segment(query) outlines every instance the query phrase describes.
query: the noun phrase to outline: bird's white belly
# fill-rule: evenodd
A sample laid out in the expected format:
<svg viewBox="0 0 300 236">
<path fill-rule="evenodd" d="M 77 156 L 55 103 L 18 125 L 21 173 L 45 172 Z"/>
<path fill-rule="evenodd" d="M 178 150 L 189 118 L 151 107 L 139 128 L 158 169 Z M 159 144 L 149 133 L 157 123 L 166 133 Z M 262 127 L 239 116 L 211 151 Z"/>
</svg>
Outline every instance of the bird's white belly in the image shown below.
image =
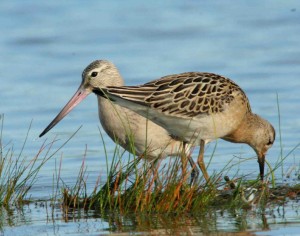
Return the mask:
<svg viewBox="0 0 300 236">
<path fill-rule="evenodd" d="M 169 156 L 177 156 L 182 154 L 182 143 L 171 138 L 168 132 L 160 126 L 143 117 L 138 116 L 135 112 L 111 103 L 111 102 L 105 99 L 99 99 L 99 116 L 102 126 L 108 135 L 116 142 L 128 151 L 137 155 L 142 155 L 148 159 L 163 158 Z M 186 153 L 189 154 L 191 146 L 186 149 Z"/>
</svg>

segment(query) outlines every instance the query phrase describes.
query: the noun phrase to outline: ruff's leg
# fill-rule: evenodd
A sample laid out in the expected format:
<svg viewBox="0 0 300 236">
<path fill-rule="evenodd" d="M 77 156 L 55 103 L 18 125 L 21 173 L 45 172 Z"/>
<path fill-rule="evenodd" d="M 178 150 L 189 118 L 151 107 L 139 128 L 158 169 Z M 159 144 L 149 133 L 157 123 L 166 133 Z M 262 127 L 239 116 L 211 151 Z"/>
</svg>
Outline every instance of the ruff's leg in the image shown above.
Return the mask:
<svg viewBox="0 0 300 236">
<path fill-rule="evenodd" d="M 197 161 L 200 168 L 203 174 L 203 175 L 207 182 L 209 182 L 209 176 L 206 170 L 205 164 L 204 161 L 204 152 L 205 144 L 204 140 L 201 140 L 200 143 L 200 149 Z"/>
<path fill-rule="evenodd" d="M 187 161 L 185 160 L 188 160 L 192 168 L 191 174 L 191 178 L 190 183 L 191 186 L 195 184 L 195 182 L 199 175 L 199 171 L 196 164 L 193 159 L 190 150 L 189 150 L 188 154 L 186 148 L 186 144 L 184 141 L 183 146 L 183 150 L 182 157 L 182 166 L 184 172 L 182 173 L 185 173 L 187 168 Z"/>
<path fill-rule="evenodd" d="M 182 176 L 185 178 L 187 171 L 187 165 L 186 150 L 186 144 L 187 143 L 183 142 L 183 146 L 180 157 L 181 157 L 182 171 Z"/>
<path fill-rule="evenodd" d="M 150 163 L 150 167 L 154 180 L 154 188 L 156 189 L 159 185 L 160 184 L 158 171 L 159 165 L 158 163 L 160 158 L 159 157 L 157 158 L 151 162 Z"/>
<path fill-rule="evenodd" d="M 192 168 L 191 175 L 190 185 L 193 186 L 199 175 L 199 171 L 196 165 L 196 164 L 192 158 L 191 154 L 190 155 L 189 153 L 187 157 Z"/>
</svg>

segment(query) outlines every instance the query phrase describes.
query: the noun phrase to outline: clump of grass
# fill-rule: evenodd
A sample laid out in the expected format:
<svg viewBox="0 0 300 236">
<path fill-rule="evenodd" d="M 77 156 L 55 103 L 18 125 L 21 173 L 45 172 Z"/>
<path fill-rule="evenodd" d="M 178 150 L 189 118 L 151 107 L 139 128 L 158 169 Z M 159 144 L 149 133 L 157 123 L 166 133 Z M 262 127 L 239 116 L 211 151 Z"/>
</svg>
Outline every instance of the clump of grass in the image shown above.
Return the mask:
<svg viewBox="0 0 300 236">
<path fill-rule="evenodd" d="M 65 186 L 62 190 L 64 211 L 67 215 L 70 210 L 77 209 L 93 209 L 103 214 L 109 213 L 118 213 L 124 215 L 131 213 L 153 214 L 160 213 L 167 214 L 198 213 L 212 208 L 216 209 L 228 209 L 232 208 L 236 209 L 258 207 L 265 207 L 270 201 L 282 201 L 287 198 L 291 199 L 300 195 L 299 187 L 279 189 L 278 187 L 270 188 L 268 183 L 261 183 L 259 179 L 251 180 L 244 176 L 230 180 L 228 177 L 223 180 L 223 174 L 235 165 L 240 164 L 227 164 L 220 172 L 213 175 L 209 184 L 202 178 L 198 179 L 192 186 L 189 183 L 191 168 L 182 169 L 182 157 L 174 157 L 168 160 L 158 160 L 154 162 L 141 161 L 141 159 L 131 155 L 127 157 L 116 147 L 111 164 L 107 161 L 107 179 L 98 192 L 99 185 L 98 181 L 92 194 L 87 195 L 86 184 L 87 178 L 85 164 L 85 157 L 74 188 Z M 266 179 L 273 175 L 274 169 L 269 169 Z"/>
<path fill-rule="evenodd" d="M 78 173 L 78 174 L 75 185 L 72 187 L 67 186 L 60 177 L 60 173 L 62 164 L 62 158 L 61 160 L 59 169 L 59 173 L 56 179 L 57 183 L 57 191 L 60 185 L 59 183 L 61 180 L 62 184 L 62 195 L 64 212 L 69 212 L 69 208 L 74 209 L 78 208 L 79 209 L 88 209 L 90 202 L 90 200 L 88 196 L 86 184 L 88 178 L 86 174 L 86 170 L 87 170 L 85 165 L 86 155 L 87 148 L 86 147 L 81 167 Z M 93 194 L 97 191 L 98 183 L 98 181 L 97 181 L 94 189 Z"/>
<path fill-rule="evenodd" d="M 45 139 L 35 156 L 31 157 L 28 157 L 23 154 L 28 138 L 30 129 L 31 129 L 32 121 L 30 124 L 20 151 L 17 154 L 12 143 L 3 144 L 3 139 L 2 137 L 4 125 L 4 115 L 0 115 L 0 186 L 0 206 L 7 207 L 16 204 L 20 205 L 29 201 L 29 199 L 26 199 L 28 193 L 34 183 L 37 179 L 37 175 L 45 163 L 53 156 L 75 135 L 77 131 L 64 143 L 55 151 L 52 153 L 50 153 L 52 149 L 53 145 L 57 140 L 55 138 L 47 144 Z"/>
<path fill-rule="evenodd" d="M 218 207 L 226 205 L 229 207 L 234 206 L 249 206 L 255 200 L 249 198 L 247 189 L 252 188 L 260 182 L 257 180 L 252 183 L 245 186 L 242 178 L 232 181 L 225 182 L 222 177 L 222 173 L 226 173 L 234 164 L 228 164 L 219 172 L 211 176 L 211 180 L 209 184 L 201 177 L 191 187 L 189 180 L 191 172 L 191 168 L 183 167 L 181 157 L 174 157 L 168 160 L 158 160 L 154 162 L 141 161 L 141 158 L 136 158 L 133 154 L 128 157 L 124 157 L 124 152 L 121 153 L 117 145 L 110 166 L 109 165 L 107 152 L 105 152 L 107 160 L 107 179 L 98 192 L 99 185 L 96 186 L 92 194 L 87 196 L 86 185 L 87 178 L 85 174 L 84 161 L 78 175 L 77 181 L 74 187 L 64 186 L 62 192 L 64 212 L 68 213 L 70 209 L 94 209 L 102 213 L 113 212 L 118 212 L 121 214 L 134 213 L 156 213 L 173 214 L 197 212 L 202 211 L 211 207 Z M 263 198 L 255 197 L 256 201 Z"/>
</svg>

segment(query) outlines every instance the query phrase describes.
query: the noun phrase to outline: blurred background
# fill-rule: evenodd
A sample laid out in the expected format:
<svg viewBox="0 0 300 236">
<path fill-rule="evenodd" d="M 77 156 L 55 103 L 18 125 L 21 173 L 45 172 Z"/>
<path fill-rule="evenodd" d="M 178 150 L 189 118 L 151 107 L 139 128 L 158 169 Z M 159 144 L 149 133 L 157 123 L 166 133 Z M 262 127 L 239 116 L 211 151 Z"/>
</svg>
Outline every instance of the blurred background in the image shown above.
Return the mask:
<svg viewBox="0 0 300 236">
<path fill-rule="evenodd" d="M 83 126 L 73 139 L 44 167 L 37 184 L 37 191 L 32 193 L 40 197 L 48 197 L 47 187 L 52 186 L 52 176 L 56 165 L 55 160 L 63 155 L 62 174 L 64 180 L 72 182 L 82 161 L 83 155 L 87 144 L 87 164 L 92 187 L 100 170 L 105 169 L 105 158 L 101 139 L 98 128 L 102 129 L 98 119 L 98 110 L 95 95 L 91 95 L 44 137 L 39 140 L 38 136 L 66 103 L 79 86 L 83 69 L 92 61 L 98 59 L 110 60 L 117 66 L 128 85 L 141 84 L 165 75 L 191 71 L 213 72 L 231 78 L 244 89 L 248 96 L 254 112 L 259 114 L 273 123 L 277 131 L 277 140 L 267 158 L 274 164 L 281 154 L 281 145 L 283 156 L 299 143 L 300 117 L 299 119 L 300 103 L 299 89 L 300 85 L 300 5 L 299 1 L 209 1 L 183 1 L 175 0 L 151 2 L 131 0 L 127 1 L 14 1 L 0 2 L 0 113 L 4 115 L 3 143 L 13 143 L 16 151 L 20 150 L 30 123 L 33 119 L 25 152 L 29 156 L 34 156 L 45 139 L 51 140 L 57 135 L 60 140 L 57 145 L 65 140 L 81 125 Z M 237 155 L 248 157 L 254 156 L 254 152 L 246 146 L 241 144 L 236 145 L 220 141 L 209 171 L 213 171 L 223 167 L 226 161 Z M 255 159 L 240 165 L 241 173 L 253 173 L 255 177 L 259 169 Z M 299 163 L 299 153 L 297 149 L 286 162 L 287 168 L 294 163 Z M 105 143 L 110 154 L 114 149 L 114 143 L 104 134 Z M 282 137 L 282 143 L 279 142 L 279 118 L 277 96 L 279 100 Z M 208 157 L 213 148 L 209 147 Z M 45 188 L 44 192 L 39 191 L 41 187 Z"/>
</svg>

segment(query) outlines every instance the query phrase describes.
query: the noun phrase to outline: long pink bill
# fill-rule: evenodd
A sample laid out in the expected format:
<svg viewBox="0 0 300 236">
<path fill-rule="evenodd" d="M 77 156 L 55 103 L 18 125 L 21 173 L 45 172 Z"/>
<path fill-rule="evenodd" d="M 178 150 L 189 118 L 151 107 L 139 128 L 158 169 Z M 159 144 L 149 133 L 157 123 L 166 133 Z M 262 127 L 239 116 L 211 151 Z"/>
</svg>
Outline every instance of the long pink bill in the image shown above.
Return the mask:
<svg viewBox="0 0 300 236">
<path fill-rule="evenodd" d="M 57 123 L 61 120 L 76 106 L 88 95 L 92 92 L 89 91 L 84 89 L 80 86 L 76 93 L 73 96 L 65 106 L 60 112 L 53 120 L 44 130 L 39 136 L 40 137 L 41 137 L 54 127 Z"/>
</svg>

